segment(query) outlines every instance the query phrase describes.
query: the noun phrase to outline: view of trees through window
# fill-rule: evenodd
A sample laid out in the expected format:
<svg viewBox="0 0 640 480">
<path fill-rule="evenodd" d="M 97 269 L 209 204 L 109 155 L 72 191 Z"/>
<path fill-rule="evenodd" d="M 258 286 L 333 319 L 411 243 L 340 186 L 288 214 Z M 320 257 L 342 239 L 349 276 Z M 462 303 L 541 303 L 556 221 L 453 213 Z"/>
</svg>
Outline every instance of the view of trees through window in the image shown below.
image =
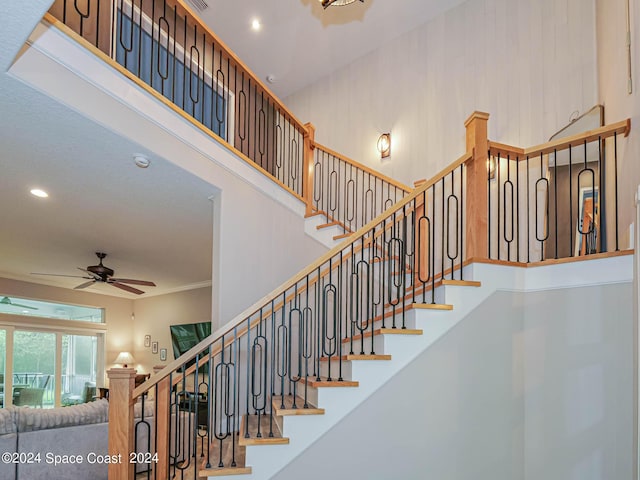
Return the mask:
<svg viewBox="0 0 640 480">
<path fill-rule="evenodd" d="M 38 331 L 15 330 L 13 334 L 13 366 L 11 374 L 13 383 L 12 400 L 15 405 L 25 405 L 46 408 L 55 406 L 55 396 L 56 384 L 60 383 L 61 405 L 68 405 L 92 401 L 96 387 L 98 338 L 95 334 L 79 335 Z M 0 328 L 0 407 L 4 406 L 6 362 L 7 330 Z M 56 342 L 59 337 L 61 344 L 61 370 L 56 374 Z"/>
</svg>

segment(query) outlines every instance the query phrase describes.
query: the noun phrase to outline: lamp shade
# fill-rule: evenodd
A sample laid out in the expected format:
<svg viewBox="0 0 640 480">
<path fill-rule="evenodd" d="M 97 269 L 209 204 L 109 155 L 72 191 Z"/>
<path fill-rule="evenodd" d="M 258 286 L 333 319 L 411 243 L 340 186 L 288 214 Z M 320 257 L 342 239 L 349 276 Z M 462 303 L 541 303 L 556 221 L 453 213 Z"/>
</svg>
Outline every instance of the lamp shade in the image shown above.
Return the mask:
<svg viewBox="0 0 640 480">
<path fill-rule="evenodd" d="M 128 364 L 132 364 L 136 361 L 135 360 L 133 356 L 130 352 L 120 352 L 116 359 L 115 359 L 114 363 L 119 364 L 121 364 L 126 368 Z"/>
</svg>

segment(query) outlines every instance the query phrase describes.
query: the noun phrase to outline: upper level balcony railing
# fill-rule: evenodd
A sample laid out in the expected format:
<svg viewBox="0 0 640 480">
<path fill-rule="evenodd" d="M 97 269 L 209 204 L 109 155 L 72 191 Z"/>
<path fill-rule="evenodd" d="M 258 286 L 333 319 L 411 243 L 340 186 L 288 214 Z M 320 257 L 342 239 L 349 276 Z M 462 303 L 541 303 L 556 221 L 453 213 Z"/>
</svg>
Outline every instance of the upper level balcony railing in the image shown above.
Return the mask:
<svg viewBox="0 0 640 480">
<path fill-rule="evenodd" d="M 315 179 L 318 160 L 312 125 L 302 124 L 287 108 L 195 14 L 183 0 L 57 0 L 50 9 L 48 19 L 75 33 L 75 37 L 143 88 L 200 128 L 305 203 L 307 215 L 321 211 L 329 221 L 343 226 L 346 236 L 368 221 L 354 222 L 356 210 L 366 211 L 365 217 L 369 220 L 382 212 L 357 202 L 367 202 L 369 197 L 361 199 L 353 195 L 355 185 L 353 179 L 360 178 L 364 183 L 356 186 L 360 190 L 374 189 L 371 195 L 380 198 L 386 195 L 385 208 L 411 190 L 368 168 L 366 178 L 359 174 L 342 186 L 332 174 L 326 189 L 324 179 Z M 362 165 L 342 157 L 340 163 L 348 163 L 351 172 L 361 169 Z M 340 211 L 330 208 L 337 203 L 337 196 L 343 196 Z M 327 209 L 318 208 L 327 204 Z"/>
<path fill-rule="evenodd" d="M 306 128 L 230 50 L 205 26 L 200 22 L 187 5 L 180 1 L 168 0 L 56 0 L 49 13 L 104 54 L 114 60 L 124 69 L 123 73 L 139 79 L 191 119 L 212 133 L 222 142 L 278 181 L 299 198 L 304 196 L 303 174 L 303 145 Z"/>
</svg>

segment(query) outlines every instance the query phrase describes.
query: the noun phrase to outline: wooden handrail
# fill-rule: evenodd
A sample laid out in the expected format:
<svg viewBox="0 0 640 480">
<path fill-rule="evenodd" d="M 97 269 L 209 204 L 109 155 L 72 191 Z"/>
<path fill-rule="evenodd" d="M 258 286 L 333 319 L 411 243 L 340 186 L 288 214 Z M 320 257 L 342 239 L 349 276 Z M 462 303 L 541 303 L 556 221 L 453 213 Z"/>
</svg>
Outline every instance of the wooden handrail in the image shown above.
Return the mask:
<svg viewBox="0 0 640 480">
<path fill-rule="evenodd" d="M 253 325 L 246 326 L 247 320 L 257 313 L 266 305 L 306 277 L 311 274 L 340 252 L 359 240 L 374 228 L 407 205 L 444 177 L 474 157 L 472 152 L 467 152 L 450 165 L 439 172 L 407 196 L 361 228 L 350 237 L 335 247 L 275 289 L 238 315 L 231 321 L 214 332 L 207 338 L 203 340 L 178 358 L 171 362 L 159 372 L 153 375 L 145 382 L 134 390 L 133 398 L 140 396 L 187 362 L 193 359 L 209 346 L 223 337 L 238 329 L 237 335 L 242 337 Z M 256 324 L 261 320 L 255 319 Z"/>
<path fill-rule="evenodd" d="M 492 155 L 497 155 L 499 154 L 505 158 L 509 155 L 517 158 L 511 158 L 512 160 L 519 159 L 524 160 L 528 157 L 534 157 L 567 149 L 570 147 L 582 146 L 586 141 L 588 143 L 608 138 L 616 134 L 621 134 L 627 137 L 630 131 L 631 123 L 630 119 L 625 120 L 581 133 L 528 148 L 522 148 L 491 141 L 489 141 L 489 149 Z"/>
<path fill-rule="evenodd" d="M 341 154 L 317 142 L 313 142 L 314 147 L 339 159 L 360 169 L 402 190 L 408 194 L 414 191 L 410 187 L 363 164 Z"/>
</svg>

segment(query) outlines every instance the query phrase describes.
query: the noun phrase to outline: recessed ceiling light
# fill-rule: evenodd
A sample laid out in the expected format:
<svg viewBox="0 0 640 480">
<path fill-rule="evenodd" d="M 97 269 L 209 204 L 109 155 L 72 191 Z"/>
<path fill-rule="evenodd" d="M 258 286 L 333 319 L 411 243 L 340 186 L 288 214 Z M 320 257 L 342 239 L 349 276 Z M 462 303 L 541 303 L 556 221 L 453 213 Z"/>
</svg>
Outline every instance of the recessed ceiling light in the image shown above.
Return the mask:
<svg viewBox="0 0 640 480">
<path fill-rule="evenodd" d="M 262 26 L 260 20 L 256 18 L 254 18 L 251 23 L 251 26 L 252 30 L 257 31 L 259 31 L 260 30 Z"/>
<path fill-rule="evenodd" d="M 41 198 L 46 198 L 49 196 L 47 192 L 41 189 L 35 188 L 30 190 L 30 193 L 35 196 Z"/>
</svg>

